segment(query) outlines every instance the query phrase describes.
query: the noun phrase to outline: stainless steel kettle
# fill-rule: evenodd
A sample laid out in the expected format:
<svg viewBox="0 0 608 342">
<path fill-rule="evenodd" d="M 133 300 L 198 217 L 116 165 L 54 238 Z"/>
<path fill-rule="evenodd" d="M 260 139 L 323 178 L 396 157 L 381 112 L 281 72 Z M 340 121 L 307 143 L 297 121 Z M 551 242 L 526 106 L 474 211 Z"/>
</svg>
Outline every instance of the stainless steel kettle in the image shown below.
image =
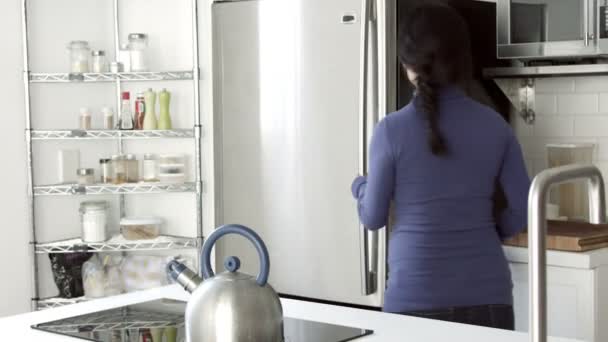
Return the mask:
<svg viewBox="0 0 608 342">
<path fill-rule="evenodd" d="M 188 342 L 284 342 L 283 317 L 280 299 L 272 287 L 267 283 L 270 266 L 268 251 L 260 237 L 252 229 L 239 225 L 226 225 L 217 229 L 206 239 L 201 252 L 201 262 L 204 281 L 178 261 L 173 261 L 168 265 L 170 276 L 192 293 L 186 308 L 186 333 Z M 253 243 L 259 254 L 261 269 L 257 278 L 238 272 L 240 261 L 236 256 L 227 257 L 223 265 L 228 271 L 215 276 L 210 263 L 210 255 L 216 240 L 228 234 L 237 234 L 243 236 Z"/>
</svg>

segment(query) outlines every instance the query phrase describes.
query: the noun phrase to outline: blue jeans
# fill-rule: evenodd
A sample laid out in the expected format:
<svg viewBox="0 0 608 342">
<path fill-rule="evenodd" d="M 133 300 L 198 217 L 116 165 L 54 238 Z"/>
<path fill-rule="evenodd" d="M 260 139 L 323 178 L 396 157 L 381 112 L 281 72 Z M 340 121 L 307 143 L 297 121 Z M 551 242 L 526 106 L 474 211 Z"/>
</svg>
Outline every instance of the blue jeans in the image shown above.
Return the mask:
<svg viewBox="0 0 608 342">
<path fill-rule="evenodd" d="M 462 307 L 458 307 L 435 310 L 410 312 L 402 313 L 405 315 L 417 317 L 472 325 L 509 330 L 514 330 L 514 313 L 512 305 L 481 305 L 483 306 Z"/>
</svg>

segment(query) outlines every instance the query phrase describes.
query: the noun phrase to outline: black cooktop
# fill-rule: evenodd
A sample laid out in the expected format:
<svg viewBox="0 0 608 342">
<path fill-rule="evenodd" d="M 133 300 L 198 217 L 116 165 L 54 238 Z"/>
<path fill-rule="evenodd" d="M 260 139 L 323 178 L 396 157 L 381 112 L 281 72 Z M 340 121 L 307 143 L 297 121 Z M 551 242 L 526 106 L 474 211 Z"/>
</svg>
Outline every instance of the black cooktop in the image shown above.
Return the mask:
<svg viewBox="0 0 608 342">
<path fill-rule="evenodd" d="M 31 328 L 48 332 L 70 336 L 90 341 L 107 342 L 185 342 L 184 325 L 185 302 L 166 299 L 162 299 L 134 305 L 48 322 L 36 325 Z M 370 335 L 374 331 L 289 318 L 284 317 L 285 342 L 338 342 L 351 341 L 364 336 Z"/>
</svg>

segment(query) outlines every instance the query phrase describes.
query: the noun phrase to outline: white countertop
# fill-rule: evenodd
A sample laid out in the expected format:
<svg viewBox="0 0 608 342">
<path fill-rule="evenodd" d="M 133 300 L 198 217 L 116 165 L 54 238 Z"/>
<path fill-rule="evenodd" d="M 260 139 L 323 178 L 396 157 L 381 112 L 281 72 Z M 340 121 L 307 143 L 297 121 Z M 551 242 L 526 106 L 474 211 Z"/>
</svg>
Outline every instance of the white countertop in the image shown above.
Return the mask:
<svg viewBox="0 0 608 342">
<path fill-rule="evenodd" d="M 608 248 L 604 248 L 586 252 L 568 252 L 549 250 L 547 252 L 547 265 L 571 268 L 588 269 L 593 269 L 603 265 L 608 265 Z M 528 249 L 524 247 L 503 246 L 507 258 L 510 262 L 519 263 L 528 263 Z"/>
<path fill-rule="evenodd" d="M 528 342 L 528 334 L 442 322 L 390 314 L 283 299 L 282 302 L 285 316 L 302 319 L 374 330 L 374 334 L 357 340 L 364 342 L 380 341 L 385 342 L 397 341 L 430 342 Z M 113 297 L 52 309 L 0 319 L 0 327 L 2 341 L 36 341 L 53 342 L 82 341 L 76 339 L 34 330 L 29 327 L 38 323 L 65 318 L 76 315 L 97 311 L 163 298 L 187 300 L 188 294 L 176 285 Z M 550 342 L 572 342 L 576 340 L 552 338 Z"/>
</svg>

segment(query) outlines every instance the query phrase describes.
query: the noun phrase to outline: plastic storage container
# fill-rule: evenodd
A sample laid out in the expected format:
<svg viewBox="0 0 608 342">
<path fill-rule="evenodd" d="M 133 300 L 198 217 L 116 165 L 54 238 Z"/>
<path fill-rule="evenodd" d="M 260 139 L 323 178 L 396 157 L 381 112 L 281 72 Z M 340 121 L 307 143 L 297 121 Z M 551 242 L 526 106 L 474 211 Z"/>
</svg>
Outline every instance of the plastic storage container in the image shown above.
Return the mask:
<svg viewBox="0 0 608 342">
<path fill-rule="evenodd" d="M 182 183 L 186 181 L 186 165 L 185 156 L 181 154 L 166 154 L 159 157 L 159 178 L 160 182 L 165 183 Z"/>
<path fill-rule="evenodd" d="M 120 222 L 120 230 L 123 237 L 128 240 L 144 240 L 157 238 L 159 236 L 161 227 L 164 221 L 160 218 L 152 217 L 147 218 L 144 217 L 140 218 L 123 218 Z"/>
<path fill-rule="evenodd" d="M 559 206 L 559 216 L 566 217 L 570 220 L 576 220 L 589 221 L 589 201 L 587 185 L 585 180 L 555 186 L 550 192 L 549 199 L 550 203 Z M 577 164 L 592 164 L 595 144 L 547 144 L 548 167 L 552 168 L 566 165 Z"/>
</svg>

